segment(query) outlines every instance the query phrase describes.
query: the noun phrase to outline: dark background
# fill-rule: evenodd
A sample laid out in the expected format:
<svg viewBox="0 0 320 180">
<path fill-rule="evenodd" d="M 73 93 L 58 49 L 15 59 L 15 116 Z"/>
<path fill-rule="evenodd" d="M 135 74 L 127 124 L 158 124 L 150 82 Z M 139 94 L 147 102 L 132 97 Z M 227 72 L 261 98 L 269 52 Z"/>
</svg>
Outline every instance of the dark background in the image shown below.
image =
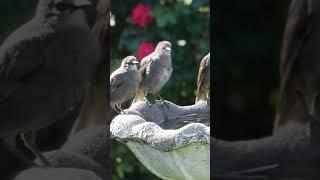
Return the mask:
<svg viewBox="0 0 320 180">
<path fill-rule="evenodd" d="M 22 25 L 33 17 L 38 0 L 0 0 L 0 43 L 2 44 L 6 37 L 11 34 L 14 30 Z M 56 149 L 64 143 L 68 135 L 74 121 L 76 117 L 76 110 L 74 113 L 68 114 L 62 119 L 58 120 L 57 122 L 46 128 L 42 129 L 38 132 L 37 143 L 41 151 L 46 151 Z M 23 169 L 27 168 L 26 164 L 23 163 L 7 150 L 1 142 L 0 144 L 0 161 L 3 163 L 0 163 L 0 179 L 5 180 L 13 178 L 17 173 Z M 95 18 L 95 10 L 96 0 L 92 1 L 93 6 L 87 9 L 89 23 L 93 25 Z M 32 154 L 23 146 L 19 138 L 18 139 L 18 146 L 26 155 L 32 159 L 34 158 Z M 1 121 L 1 114 L 0 119 Z"/>
<path fill-rule="evenodd" d="M 282 1 L 274 0 L 216 0 L 212 2 L 211 18 L 212 40 L 212 62 L 211 60 L 213 82 L 211 90 L 214 105 L 212 133 L 217 138 L 230 140 L 251 139 L 264 136 L 271 134 L 279 90 L 279 77 L 278 68 L 282 35 L 284 29 L 289 0 Z"/>
</svg>

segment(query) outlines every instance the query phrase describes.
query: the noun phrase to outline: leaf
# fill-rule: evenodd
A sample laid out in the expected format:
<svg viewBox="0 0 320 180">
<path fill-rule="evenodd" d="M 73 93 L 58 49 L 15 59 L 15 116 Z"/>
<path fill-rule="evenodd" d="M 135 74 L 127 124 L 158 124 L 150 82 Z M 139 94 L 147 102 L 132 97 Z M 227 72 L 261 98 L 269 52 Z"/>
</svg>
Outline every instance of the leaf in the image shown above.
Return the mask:
<svg viewBox="0 0 320 180">
<path fill-rule="evenodd" d="M 156 6 L 154 9 L 153 13 L 152 13 L 155 18 L 157 26 L 161 28 L 163 28 L 170 25 L 174 25 L 177 24 L 177 15 L 176 11 L 175 11 L 171 8 L 166 7 L 162 6 Z"/>
<path fill-rule="evenodd" d="M 184 0 L 184 2 L 187 6 L 188 5 L 192 4 L 192 0 Z"/>
</svg>

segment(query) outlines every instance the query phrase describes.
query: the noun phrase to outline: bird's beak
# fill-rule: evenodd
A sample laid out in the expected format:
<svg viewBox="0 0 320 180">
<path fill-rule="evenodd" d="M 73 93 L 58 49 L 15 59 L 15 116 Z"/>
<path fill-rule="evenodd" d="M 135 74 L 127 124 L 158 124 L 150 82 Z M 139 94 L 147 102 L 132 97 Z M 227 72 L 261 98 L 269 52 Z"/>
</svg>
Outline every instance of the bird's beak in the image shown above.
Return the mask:
<svg viewBox="0 0 320 180">
<path fill-rule="evenodd" d="M 165 50 L 170 51 L 171 51 L 171 48 L 170 47 L 166 47 Z"/>
<path fill-rule="evenodd" d="M 135 61 L 137 60 L 133 61 L 134 64 L 140 64 L 139 61 Z"/>
</svg>

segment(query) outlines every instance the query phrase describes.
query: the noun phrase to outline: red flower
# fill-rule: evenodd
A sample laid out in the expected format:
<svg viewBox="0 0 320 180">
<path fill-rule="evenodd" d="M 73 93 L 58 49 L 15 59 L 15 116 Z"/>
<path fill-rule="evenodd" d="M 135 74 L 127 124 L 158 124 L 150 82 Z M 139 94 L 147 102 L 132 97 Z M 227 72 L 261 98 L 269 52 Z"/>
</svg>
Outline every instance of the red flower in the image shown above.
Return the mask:
<svg viewBox="0 0 320 180">
<path fill-rule="evenodd" d="M 144 27 L 144 26 L 152 23 L 154 19 L 151 15 L 152 9 L 148 6 L 143 5 L 142 3 L 138 3 L 134 8 L 131 15 L 131 19 L 138 25 L 142 27 Z"/>
<path fill-rule="evenodd" d="M 137 58 L 141 61 L 142 59 L 150 54 L 155 51 L 155 48 L 152 43 L 148 42 L 142 42 L 139 47 L 137 54 Z"/>
</svg>

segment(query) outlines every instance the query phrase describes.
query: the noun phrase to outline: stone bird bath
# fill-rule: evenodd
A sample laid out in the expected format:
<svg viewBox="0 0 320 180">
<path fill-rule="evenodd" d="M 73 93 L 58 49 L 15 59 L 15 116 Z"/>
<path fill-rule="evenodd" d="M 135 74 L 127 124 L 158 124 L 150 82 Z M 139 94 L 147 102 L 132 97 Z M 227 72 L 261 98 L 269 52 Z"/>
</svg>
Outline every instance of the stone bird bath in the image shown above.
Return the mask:
<svg viewBox="0 0 320 180">
<path fill-rule="evenodd" d="M 150 105 L 143 101 L 141 101 L 134 104 L 122 114 L 115 117 L 110 126 L 111 136 L 116 139 L 126 144 L 129 148 L 146 168 L 154 174 L 162 179 L 171 180 L 203 180 L 210 179 L 210 128 L 202 123 L 208 124 L 209 120 L 209 107 L 205 101 L 198 102 L 197 104 L 188 106 L 179 106 L 165 100 L 165 104 L 160 102 Z"/>
</svg>

